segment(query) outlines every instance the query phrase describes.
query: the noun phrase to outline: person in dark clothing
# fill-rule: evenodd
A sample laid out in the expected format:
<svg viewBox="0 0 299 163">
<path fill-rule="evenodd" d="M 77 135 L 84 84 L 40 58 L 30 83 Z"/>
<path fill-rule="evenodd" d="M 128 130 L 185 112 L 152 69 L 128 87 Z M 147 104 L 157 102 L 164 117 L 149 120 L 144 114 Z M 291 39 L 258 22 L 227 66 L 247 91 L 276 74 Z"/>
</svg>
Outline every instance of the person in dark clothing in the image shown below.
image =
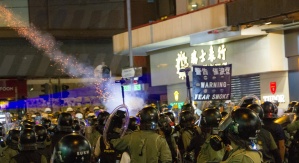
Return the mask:
<svg viewBox="0 0 299 163">
<path fill-rule="evenodd" d="M 277 163 L 281 163 L 282 161 L 278 148 L 274 139 L 271 133 L 267 130 L 263 128 L 264 127 L 262 124 L 262 128 L 261 127 L 260 132 L 257 137 L 257 143 L 260 147 L 259 151 L 260 150 L 262 152 L 263 156 L 263 161 L 265 162 L 269 162 L 273 163 L 273 162 Z M 246 107 L 252 110 L 256 113 L 257 113 L 261 120 L 262 119 L 264 118 L 264 113 L 263 109 L 260 105 L 256 104 L 251 104 Z"/>
<path fill-rule="evenodd" d="M 51 148 L 50 150 L 51 145 L 51 141 L 49 135 L 48 136 L 47 131 L 45 127 L 41 125 L 37 125 L 35 126 L 35 130 L 37 137 L 37 146 L 39 153 L 43 154 L 46 158 L 49 163 L 50 161 L 50 160 L 52 153 Z"/>
<path fill-rule="evenodd" d="M 20 152 L 18 155 L 14 156 L 10 162 L 11 163 L 47 163 L 47 160 L 45 156 L 41 154 L 37 151 L 37 146 L 36 142 L 37 142 L 36 134 L 33 129 L 31 129 L 27 128 L 27 129 L 22 130 L 20 134 L 20 139 L 19 144 L 20 142 L 20 149 L 19 147 Z"/>
<path fill-rule="evenodd" d="M 266 101 L 260 106 L 263 108 L 264 114 L 263 122 L 264 124 L 263 128 L 269 131 L 272 135 L 278 147 L 279 151 L 282 161 L 284 160 L 285 152 L 285 134 L 281 125 L 274 123 L 274 121 L 277 117 L 277 114 L 275 114 L 275 110 L 274 105 L 270 102 Z"/>
<path fill-rule="evenodd" d="M 177 145 L 174 138 L 172 134 L 174 130 L 171 126 L 172 122 L 170 118 L 165 114 L 160 114 L 158 124 L 160 131 L 159 129 L 159 134 L 165 137 L 166 140 L 171 152 L 172 158 L 172 162 L 174 163 L 178 161 L 177 159 L 178 151 Z"/>
<path fill-rule="evenodd" d="M 178 147 L 182 156 L 183 156 L 186 161 L 195 162 L 200 150 L 203 141 L 202 140 L 202 134 L 201 130 L 198 126 L 194 124 L 195 120 L 194 114 L 190 111 L 189 110 L 185 110 L 180 113 L 180 126 L 182 127 L 180 131 L 180 135 L 178 141 Z"/>
<path fill-rule="evenodd" d="M 51 146 L 51 150 L 52 152 L 54 148 L 58 141 L 64 136 L 69 134 L 73 132 L 73 122 L 72 115 L 69 113 L 63 112 L 59 115 L 58 119 L 58 123 L 55 131 L 52 137 L 51 136 L 52 141 Z"/>
<path fill-rule="evenodd" d="M 4 143 L 2 143 L 0 148 L 3 148 L 1 149 L 0 158 L 1 162 L 5 163 L 9 163 L 11 159 L 19 153 L 18 144 L 19 139 L 20 135 L 20 131 L 16 129 L 11 129 L 13 130 L 10 130 L 6 139 L 6 144 Z"/>
</svg>

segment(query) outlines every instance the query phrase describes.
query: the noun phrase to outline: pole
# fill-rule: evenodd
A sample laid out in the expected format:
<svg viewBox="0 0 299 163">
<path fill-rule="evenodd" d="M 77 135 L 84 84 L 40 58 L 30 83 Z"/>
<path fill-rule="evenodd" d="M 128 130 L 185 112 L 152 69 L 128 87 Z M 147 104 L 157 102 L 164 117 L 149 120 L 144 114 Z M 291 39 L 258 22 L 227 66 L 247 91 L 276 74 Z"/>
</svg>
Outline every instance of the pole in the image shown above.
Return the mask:
<svg viewBox="0 0 299 163">
<path fill-rule="evenodd" d="M 128 0 L 126 1 L 127 7 L 127 19 L 128 35 L 128 39 L 129 47 L 128 45 L 129 50 L 130 66 L 131 67 L 133 67 L 134 63 L 133 65 L 133 60 L 132 45 L 132 34 L 131 19 L 131 7 L 130 0 Z"/>
<path fill-rule="evenodd" d="M 190 67 L 186 67 L 185 69 L 180 69 L 180 72 L 185 72 L 186 76 L 186 82 L 187 92 L 189 99 L 189 103 L 192 104 L 192 100 L 190 87 L 190 83 L 189 74 L 188 74 L 191 69 Z"/>
<path fill-rule="evenodd" d="M 121 80 L 116 80 L 115 83 L 120 83 L 121 84 L 121 88 L 122 94 L 123 104 L 125 104 L 124 90 L 124 85 L 122 85 L 126 82 L 124 78 L 119 79 Z"/>
<path fill-rule="evenodd" d="M 52 98 L 53 96 L 52 97 L 53 92 L 52 81 L 51 83 L 51 78 L 49 78 L 49 98 L 50 104 L 50 108 L 53 109 L 52 105 L 53 106 Z"/>
<path fill-rule="evenodd" d="M 134 66 L 133 59 L 132 44 L 132 32 L 131 17 L 131 5 L 130 0 L 126 0 L 127 8 L 127 20 L 128 36 L 128 40 L 129 46 L 128 44 L 129 52 L 129 57 L 130 63 L 130 67 L 133 67 Z M 131 88 L 133 87 L 134 78 L 130 78 L 130 82 Z M 132 91 L 132 89 L 130 90 Z"/>
<path fill-rule="evenodd" d="M 59 103 L 60 109 L 61 107 L 61 105 L 60 101 L 61 103 L 62 94 L 62 90 L 61 86 L 60 77 L 58 79 L 58 87 L 59 97 L 58 96 L 59 101 L 58 99 Z M 53 108 L 52 107 L 52 109 L 53 109 Z"/>
</svg>

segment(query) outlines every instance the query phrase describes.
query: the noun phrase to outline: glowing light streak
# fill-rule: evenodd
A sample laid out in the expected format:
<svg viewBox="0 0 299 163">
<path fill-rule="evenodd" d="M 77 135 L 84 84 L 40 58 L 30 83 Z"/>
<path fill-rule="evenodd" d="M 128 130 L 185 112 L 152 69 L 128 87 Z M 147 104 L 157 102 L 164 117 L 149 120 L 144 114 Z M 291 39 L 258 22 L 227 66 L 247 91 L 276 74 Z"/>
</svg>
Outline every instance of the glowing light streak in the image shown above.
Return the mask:
<svg viewBox="0 0 299 163">
<path fill-rule="evenodd" d="M 17 31 L 17 33 L 21 36 L 26 38 L 33 46 L 42 51 L 49 57 L 51 61 L 54 61 L 57 65 L 61 66 L 60 72 L 67 73 L 67 74 L 72 77 L 88 77 L 92 76 L 93 72 L 93 67 L 89 66 L 87 66 L 78 62 L 73 56 L 64 54 L 60 49 L 59 51 L 59 47 L 54 38 L 50 35 L 46 33 L 44 33 L 40 31 L 32 24 L 31 23 L 29 27 L 26 27 L 26 23 L 20 20 L 15 16 L 13 14 L 11 11 L 2 6 L 0 6 L 0 14 L 1 12 L 0 18 L 7 26 Z M 53 66 L 55 65 L 51 65 L 49 66 Z"/>
<path fill-rule="evenodd" d="M 25 38 L 35 47 L 43 52 L 53 63 L 50 64 L 51 67 L 57 65 L 61 66 L 58 70 L 69 75 L 71 77 L 85 77 L 89 78 L 93 76 L 94 68 L 78 62 L 73 56 L 64 54 L 59 48 L 59 44 L 56 43 L 54 37 L 44 32 L 40 31 L 31 23 L 28 28 L 26 23 L 17 18 L 11 11 L 0 5 L 0 21 L 2 21 L 9 27 L 15 30 L 21 36 Z M 113 84 L 113 82 L 108 79 L 100 79 L 94 83 L 98 97 L 105 105 L 108 109 L 108 110 L 112 111 L 115 107 L 119 105 L 122 99 L 120 90 L 120 86 Z M 140 109 L 144 107 L 144 102 L 143 98 L 137 97 L 132 91 L 131 94 L 127 93 L 125 94 L 125 98 L 126 104 L 130 109 L 130 115 L 136 114 Z"/>
</svg>

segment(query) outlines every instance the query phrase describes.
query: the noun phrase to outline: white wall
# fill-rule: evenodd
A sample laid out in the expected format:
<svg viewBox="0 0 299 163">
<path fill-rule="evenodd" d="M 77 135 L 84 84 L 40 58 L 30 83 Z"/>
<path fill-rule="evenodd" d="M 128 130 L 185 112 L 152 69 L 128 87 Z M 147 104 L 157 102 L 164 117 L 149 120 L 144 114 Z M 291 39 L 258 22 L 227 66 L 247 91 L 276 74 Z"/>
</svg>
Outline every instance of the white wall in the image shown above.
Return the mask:
<svg viewBox="0 0 299 163">
<path fill-rule="evenodd" d="M 185 84 L 181 83 L 183 84 L 178 84 L 167 86 L 167 95 L 168 103 L 176 102 L 176 100 L 175 102 L 174 96 L 174 92 L 177 91 L 179 92 L 179 100 L 177 102 L 181 102 L 185 102 L 187 99 L 187 89 L 186 84 Z"/>
<path fill-rule="evenodd" d="M 260 74 L 260 82 L 261 98 L 264 96 L 269 96 L 284 95 L 285 98 L 285 102 L 279 104 L 279 114 L 281 115 L 287 108 L 290 101 L 289 92 L 289 85 L 288 72 L 286 71 L 282 71 L 284 72 L 275 72 Z M 275 94 L 272 94 L 270 88 L 270 82 L 276 82 L 276 90 Z"/>
<path fill-rule="evenodd" d="M 228 64 L 232 64 L 232 72 L 233 76 L 243 75 L 250 74 L 256 74 L 268 72 L 280 71 L 284 71 L 288 70 L 287 62 L 287 58 L 285 58 L 284 47 L 284 37 L 283 33 L 271 33 L 266 36 L 260 37 L 256 37 L 237 41 L 228 43 L 225 44 L 227 50 L 226 52 L 226 56 Z M 208 57 L 208 51 L 210 46 L 197 46 L 191 47 L 188 45 L 184 45 L 152 52 L 148 54 L 150 54 L 150 63 L 152 78 L 152 86 L 167 85 L 171 85 L 180 83 L 184 83 L 185 81 L 178 78 L 175 67 L 176 63 L 177 54 L 181 51 L 185 52 L 188 59 L 188 63 L 191 64 L 190 61 L 192 51 L 194 50 L 198 51 L 197 57 L 201 49 L 204 49 L 207 53 Z M 213 45 L 216 54 L 219 45 Z M 206 61 L 201 64 L 209 64 L 209 61 Z M 189 73 L 191 80 L 192 80 L 192 72 Z"/>
</svg>

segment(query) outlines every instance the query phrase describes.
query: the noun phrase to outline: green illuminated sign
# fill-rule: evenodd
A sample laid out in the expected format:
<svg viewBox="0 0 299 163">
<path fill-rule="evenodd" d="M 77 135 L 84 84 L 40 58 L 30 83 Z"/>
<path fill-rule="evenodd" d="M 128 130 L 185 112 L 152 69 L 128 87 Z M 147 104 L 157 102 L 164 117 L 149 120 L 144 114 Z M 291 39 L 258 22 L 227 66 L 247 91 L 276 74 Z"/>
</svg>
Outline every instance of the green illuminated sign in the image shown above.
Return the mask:
<svg viewBox="0 0 299 163">
<path fill-rule="evenodd" d="M 136 91 L 140 91 L 141 89 L 141 85 L 140 84 L 136 84 L 135 86 L 134 84 L 134 90 Z"/>
<path fill-rule="evenodd" d="M 141 84 L 134 84 L 134 88 L 133 86 L 134 90 L 134 91 L 138 91 L 142 90 Z M 124 91 L 131 91 L 131 85 L 124 85 L 123 88 L 124 86 Z"/>
<path fill-rule="evenodd" d="M 124 85 L 123 88 L 124 86 L 124 91 L 130 91 L 131 90 L 131 86 L 129 85 Z"/>
<path fill-rule="evenodd" d="M 170 103 L 171 106 L 177 105 L 180 110 L 184 104 L 184 102 L 173 102 L 175 103 Z"/>
</svg>

